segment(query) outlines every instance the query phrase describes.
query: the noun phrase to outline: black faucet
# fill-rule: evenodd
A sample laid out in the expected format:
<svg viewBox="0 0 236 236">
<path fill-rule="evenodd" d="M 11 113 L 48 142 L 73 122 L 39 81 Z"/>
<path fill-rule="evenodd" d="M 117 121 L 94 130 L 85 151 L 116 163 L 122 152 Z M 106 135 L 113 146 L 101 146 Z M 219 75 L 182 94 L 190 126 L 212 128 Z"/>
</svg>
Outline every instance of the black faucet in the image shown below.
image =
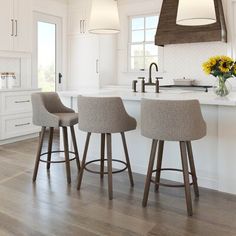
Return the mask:
<svg viewBox="0 0 236 236">
<path fill-rule="evenodd" d="M 154 62 L 150 64 L 149 69 L 149 77 L 148 81 L 149 85 L 154 85 L 154 83 L 152 83 L 152 67 L 155 66 L 156 70 L 157 73 L 158 71 L 158 67 L 156 63 Z"/>
<path fill-rule="evenodd" d="M 154 66 L 156 67 L 156 71 L 158 72 L 158 68 L 157 64 L 153 62 L 153 63 L 150 64 L 149 69 L 149 77 L 148 82 L 145 82 L 145 77 L 140 77 L 137 79 L 141 79 L 141 92 L 144 93 L 145 91 L 145 87 L 148 86 L 155 86 L 155 92 L 157 93 L 161 92 L 159 90 L 160 85 L 159 87 L 159 79 L 164 79 L 161 77 L 156 77 L 156 81 L 154 84 L 152 81 L 152 67 Z"/>
</svg>

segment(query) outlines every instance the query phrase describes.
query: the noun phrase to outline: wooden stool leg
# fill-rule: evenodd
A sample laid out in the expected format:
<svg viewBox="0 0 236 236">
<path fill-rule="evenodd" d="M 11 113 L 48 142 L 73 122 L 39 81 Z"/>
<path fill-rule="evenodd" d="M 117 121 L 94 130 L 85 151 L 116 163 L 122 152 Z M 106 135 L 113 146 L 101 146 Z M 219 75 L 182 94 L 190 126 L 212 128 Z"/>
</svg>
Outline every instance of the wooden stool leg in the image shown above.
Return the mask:
<svg viewBox="0 0 236 236">
<path fill-rule="evenodd" d="M 47 166 L 47 168 L 49 171 L 51 162 L 52 148 L 53 138 L 54 128 L 52 127 L 50 127 L 49 132 L 48 146 L 48 150 L 47 161 L 48 161 Z"/>
<path fill-rule="evenodd" d="M 35 182 L 37 177 L 38 169 L 40 160 L 40 156 L 42 151 L 43 142 L 46 129 L 46 127 L 42 127 L 39 137 L 39 142 L 37 152 L 35 164 L 33 176 L 33 182 Z"/>
<path fill-rule="evenodd" d="M 71 133 L 72 141 L 74 149 L 76 160 L 78 171 L 80 171 L 80 162 L 78 149 L 76 139 L 74 128 L 74 126 L 72 126 L 70 127 Z"/>
<path fill-rule="evenodd" d="M 64 147 L 64 151 L 65 159 L 66 167 L 67 181 L 69 185 L 71 182 L 71 175 L 70 168 L 69 153 L 68 142 L 68 138 L 67 127 L 62 127 L 63 129 L 63 133 Z"/>
<path fill-rule="evenodd" d="M 142 203 L 143 207 L 146 207 L 149 193 L 150 186 L 152 175 L 152 174 L 155 158 L 157 146 L 157 142 L 158 142 L 157 140 L 153 140 L 152 143 L 151 153 L 150 156 L 148 169 L 147 174 L 145 188 L 144 192 L 143 201 Z"/>
<path fill-rule="evenodd" d="M 194 161 L 193 155 L 191 142 L 189 141 L 185 143 L 187 144 L 187 146 L 189 161 L 191 172 L 192 173 L 193 185 L 196 198 L 197 197 L 199 197 L 199 190 L 198 186 L 196 173 Z"/>
<path fill-rule="evenodd" d="M 157 169 L 155 181 L 157 183 L 161 182 L 160 181 L 161 169 L 162 165 L 163 153 L 164 145 L 164 141 L 160 140 L 159 142 L 158 149 L 157 165 Z M 156 193 L 159 189 L 159 184 L 156 184 L 155 187 L 155 188 Z"/>
<path fill-rule="evenodd" d="M 113 198 L 113 191 L 112 174 L 112 149 L 111 138 L 111 134 L 106 134 L 107 140 L 107 152 L 108 168 L 108 183 L 109 199 L 112 200 Z"/>
<path fill-rule="evenodd" d="M 104 176 L 104 166 L 105 150 L 105 134 L 101 134 L 101 157 L 100 172 L 100 176 L 102 180 Z"/>
<path fill-rule="evenodd" d="M 121 135 L 124 149 L 126 161 L 128 170 L 129 177 L 131 186 L 133 187 L 134 185 L 133 177 L 130 163 L 128 151 L 127 147 L 126 140 L 124 132 L 122 132 Z"/>
<path fill-rule="evenodd" d="M 85 149 L 84 150 L 82 162 L 80 171 L 78 181 L 77 189 L 80 190 L 81 185 L 82 181 L 83 175 L 84 170 L 86 161 L 87 153 L 89 145 L 90 137 L 91 137 L 91 133 L 88 133 L 87 136 L 85 145 Z"/>
<path fill-rule="evenodd" d="M 185 194 L 186 198 L 187 210 L 189 216 L 192 216 L 192 208 L 191 193 L 189 180 L 188 165 L 187 155 L 186 146 L 185 142 L 182 142 L 181 140 L 180 145 L 181 155 L 183 171 L 183 175 L 185 188 Z"/>
</svg>

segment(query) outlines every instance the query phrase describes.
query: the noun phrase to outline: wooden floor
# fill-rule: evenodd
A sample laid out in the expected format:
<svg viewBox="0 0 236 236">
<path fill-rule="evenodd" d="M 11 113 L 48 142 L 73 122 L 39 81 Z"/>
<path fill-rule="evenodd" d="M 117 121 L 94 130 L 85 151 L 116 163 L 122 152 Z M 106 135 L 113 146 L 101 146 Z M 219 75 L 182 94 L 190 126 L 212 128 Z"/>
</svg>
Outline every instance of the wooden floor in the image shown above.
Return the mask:
<svg viewBox="0 0 236 236">
<path fill-rule="evenodd" d="M 37 143 L 36 139 L 0 146 L 0 236 L 9 235 L 19 236 L 24 235 L 29 236 L 45 235 L 70 236 L 96 236 L 101 235 L 108 236 L 136 236 L 145 235 L 154 236 L 158 235 L 165 236 L 186 236 L 190 235 L 209 236 L 236 236 L 236 196 L 224 194 L 200 188 L 200 199 L 193 203 L 194 217 L 187 217 L 185 204 L 184 191 L 179 189 L 160 188 L 160 192 L 156 195 L 152 187 L 147 209 L 141 207 L 145 176 L 134 174 L 135 184 L 134 189 L 130 189 L 127 173 L 118 174 L 114 176 L 114 200 L 109 202 L 107 192 L 107 182 L 106 177 L 102 183 L 97 175 L 85 173 L 81 191 L 76 191 L 77 178 L 76 163 L 72 162 L 72 186 L 67 186 L 65 170 L 64 165 L 60 164 L 53 165 L 50 173 L 47 173 L 45 164 L 40 165 L 38 178 L 36 184 L 32 184 L 32 174 Z"/>
</svg>

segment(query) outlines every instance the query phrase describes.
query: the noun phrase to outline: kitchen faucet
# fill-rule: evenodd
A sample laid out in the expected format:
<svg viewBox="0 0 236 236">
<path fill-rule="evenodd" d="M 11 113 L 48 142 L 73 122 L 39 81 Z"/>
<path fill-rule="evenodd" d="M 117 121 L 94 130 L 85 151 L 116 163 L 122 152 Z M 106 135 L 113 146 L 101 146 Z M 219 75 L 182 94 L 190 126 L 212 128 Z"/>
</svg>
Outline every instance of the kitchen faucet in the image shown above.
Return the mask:
<svg viewBox="0 0 236 236">
<path fill-rule="evenodd" d="M 150 84 L 148 85 L 153 85 L 152 80 L 152 67 L 155 66 L 156 70 L 157 73 L 158 71 L 158 67 L 156 63 L 154 62 L 150 64 L 149 69 L 149 79 L 147 85 Z"/>
<path fill-rule="evenodd" d="M 154 84 L 152 81 L 152 67 L 155 66 L 157 73 L 158 71 L 158 67 L 156 63 L 154 62 L 150 64 L 149 69 L 149 75 L 148 82 L 145 82 L 145 77 L 139 77 L 137 78 L 142 80 L 141 83 L 141 92 L 144 93 L 145 91 L 145 86 L 155 86 L 155 92 L 157 93 L 161 92 L 159 90 L 159 79 L 164 79 L 161 77 L 156 77 L 156 81 Z M 133 91 L 136 92 L 136 88 L 137 80 L 133 81 Z"/>
</svg>

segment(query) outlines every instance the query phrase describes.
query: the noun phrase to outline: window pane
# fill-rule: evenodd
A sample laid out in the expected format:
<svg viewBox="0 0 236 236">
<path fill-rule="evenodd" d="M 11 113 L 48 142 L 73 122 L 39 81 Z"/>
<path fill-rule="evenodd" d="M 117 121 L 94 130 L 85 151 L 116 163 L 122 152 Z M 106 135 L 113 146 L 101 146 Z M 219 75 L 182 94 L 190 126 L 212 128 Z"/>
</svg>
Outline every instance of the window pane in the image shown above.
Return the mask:
<svg viewBox="0 0 236 236">
<path fill-rule="evenodd" d="M 142 57 L 132 57 L 131 60 L 131 69 L 134 70 L 139 70 L 144 69 L 144 58 Z"/>
<path fill-rule="evenodd" d="M 57 25 L 43 22 L 38 22 L 38 87 L 43 89 L 41 90 L 44 91 L 55 91 L 56 71 L 56 51 L 55 53 L 56 47 L 56 26 Z"/>
<path fill-rule="evenodd" d="M 156 32 L 156 29 L 152 30 L 146 30 L 146 37 L 145 41 L 154 41 Z"/>
<path fill-rule="evenodd" d="M 152 44 L 146 44 L 145 47 L 145 56 L 157 56 L 158 51 L 158 47 L 156 45 Z"/>
<path fill-rule="evenodd" d="M 158 63 L 158 57 L 157 56 L 155 57 L 146 57 L 145 60 L 145 69 L 148 69 L 151 63 L 153 62 Z"/>
<path fill-rule="evenodd" d="M 131 45 L 131 56 L 144 56 L 144 51 L 143 44 L 138 44 L 140 45 Z"/>
<path fill-rule="evenodd" d="M 137 30 L 144 29 L 144 18 L 136 18 L 132 19 L 132 30 Z"/>
<path fill-rule="evenodd" d="M 155 28 L 156 29 L 158 22 L 158 17 L 156 16 L 149 16 L 151 17 L 146 17 L 146 28 L 150 28 L 148 29 L 152 28 Z"/>
<path fill-rule="evenodd" d="M 143 42 L 144 40 L 144 31 L 142 30 L 140 31 L 133 31 L 132 34 L 132 42 Z"/>
</svg>

